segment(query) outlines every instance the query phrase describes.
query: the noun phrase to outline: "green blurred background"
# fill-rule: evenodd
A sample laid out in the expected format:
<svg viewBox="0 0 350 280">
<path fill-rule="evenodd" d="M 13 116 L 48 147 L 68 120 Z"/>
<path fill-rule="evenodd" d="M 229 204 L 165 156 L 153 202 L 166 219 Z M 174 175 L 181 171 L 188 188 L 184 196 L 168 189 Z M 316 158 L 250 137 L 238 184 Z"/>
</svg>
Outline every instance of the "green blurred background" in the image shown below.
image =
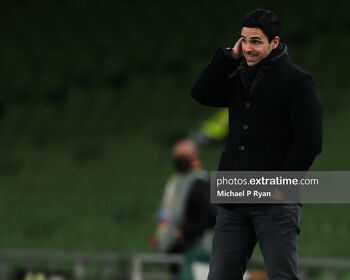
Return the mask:
<svg viewBox="0 0 350 280">
<path fill-rule="evenodd" d="M 141 252 L 150 251 L 149 238 L 154 232 L 156 211 L 159 205 L 165 182 L 172 170 L 171 147 L 174 137 L 192 132 L 207 118 L 214 113 L 215 109 L 198 105 L 188 96 L 191 86 L 218 47 L 233 46 L 239 35 L 239 21 L 247 12 L 258 7 L 271 9 L 279 14 L 282 22 L 282 41 L 287 43 L 289 52 L 294 61 L 313 74 L 317 81 L 324 106 L 324 149 L 313 165 L 313 170 L 350 170 L 349 150 L 350 128 L 349 97 L 350 28 L 349 5 L 344 1 L 264 1 L 263 5 L 258 1 L 201 1 L 197 0 L 157 1 L 120 0 L 116 1 L 38 1 L 14 0 L 0 2 L 0 152 L 0 249 L 38 249 L 43 250 Z M 304 205 L 299 246 L 300 256 L 349 258 L 350 205 Z M 223 145 L 211 145 L 202 149 L 204 168 L 215 171 Z"/>
</svg>

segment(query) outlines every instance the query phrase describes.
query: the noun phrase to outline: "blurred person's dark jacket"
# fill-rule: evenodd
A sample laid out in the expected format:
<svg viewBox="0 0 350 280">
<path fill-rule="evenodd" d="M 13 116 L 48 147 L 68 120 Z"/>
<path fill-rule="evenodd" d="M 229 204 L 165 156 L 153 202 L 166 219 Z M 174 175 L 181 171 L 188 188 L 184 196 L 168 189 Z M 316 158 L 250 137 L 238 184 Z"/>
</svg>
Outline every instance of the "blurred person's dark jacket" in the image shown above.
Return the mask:
<svg viewBox="0 0 350 280">
<path fill-rule="evenodd" d="M 185 217 L 183 221 L 179 226 L 183 232 L 185 237 L 183 241 L 182 247 L 188 248 L 196 244 L 206 230 L 214 228 L 216 219 L 216 214 L 217 210 L 215 206 L 210 203 L 210 184 L 208 180 L 204 180 L 198 179 L 193 183 L 185 208 Z"/>
<path fill-rule="evenodd" d="M 205 241 L 207 231 L 211 231 L 214 227 L 216 219 L 216 207 L 210 203 L 210 185 L 207 172 L 201 169 L 196 170 L 189 170 L 185 172 L 178 172 L 170 177 L 166 185 L 162 202 L 161 207 L 158 212 L 158 221 L 156 235 L 158 251 L 168 253 L 180 253 L 184 252 L 189 248 L 193 246 L 203 246 Z M 177 228 L 181 231 L 182 237 L 178 239 L 174 238 L 173 230 Z"/>
</svg>

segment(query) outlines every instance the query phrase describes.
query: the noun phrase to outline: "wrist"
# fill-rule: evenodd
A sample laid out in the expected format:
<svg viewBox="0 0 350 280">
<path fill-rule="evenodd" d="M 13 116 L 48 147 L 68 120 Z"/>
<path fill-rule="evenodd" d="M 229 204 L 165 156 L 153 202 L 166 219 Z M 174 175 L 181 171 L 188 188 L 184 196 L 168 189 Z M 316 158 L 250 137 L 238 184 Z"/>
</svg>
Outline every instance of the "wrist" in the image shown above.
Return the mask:
<svg viewBox="0 0 350 280">
<path fill-rule="evenodd" d="M 237 59 L 235 60 L 240 60 L 241 56 L 239 56 L 236 52 L 235 54 L 233 47 L 231 50 L 232 58 Z"/>
<path fill-rule="evenodd" d="M 238 60 L 239 60 L 239 58 L 235 52 L 234 53 L 233 48 L 227 47 L 228 48 L 224 48 L 224 53 L 227 58 L 232 58 Z"/>
</svg>

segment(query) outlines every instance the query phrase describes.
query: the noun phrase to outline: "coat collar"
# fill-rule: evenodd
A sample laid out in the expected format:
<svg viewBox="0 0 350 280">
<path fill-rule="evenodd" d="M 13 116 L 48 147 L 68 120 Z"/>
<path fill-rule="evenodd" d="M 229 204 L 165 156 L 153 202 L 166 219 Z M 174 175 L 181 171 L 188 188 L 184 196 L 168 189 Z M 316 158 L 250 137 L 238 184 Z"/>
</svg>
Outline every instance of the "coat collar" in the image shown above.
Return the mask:
<svg viewBox="0 0 350 280">
<path fill-rule="evenodd" d="M 248 96 L 245 97 L 248 99 L 253 99 L 256 94 L 272 83 L 278 82 L 276 81 L 282 78 L 287 72 L 291 64 L 290 57 L 288 56 L 287 47 L 285 44 L 280 44 L 275 53 L 274 50 L 268 57 L 259 63 L 260 64 L 252 67 L 258 67 L 257 73 L 254 80 L 249 92 Z M 247 69 L 248 66 L 244 65 L 240 70 L 242 79 L 244 72 L 252 69 Z"/>
</svg>

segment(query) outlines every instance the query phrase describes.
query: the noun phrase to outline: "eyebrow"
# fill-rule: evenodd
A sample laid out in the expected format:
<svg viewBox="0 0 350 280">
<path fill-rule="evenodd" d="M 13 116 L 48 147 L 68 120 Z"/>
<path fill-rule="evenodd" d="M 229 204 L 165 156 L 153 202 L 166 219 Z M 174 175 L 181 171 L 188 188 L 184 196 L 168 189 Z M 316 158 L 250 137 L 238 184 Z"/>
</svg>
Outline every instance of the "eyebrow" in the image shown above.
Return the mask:
<svg viewBox="0 0 350 280">
<path fill-rule="evenodd" d="M 257 36 L 253 36 L 251 37 L 250 38 L 250 39 L 255 40 L 263 40 L 259 37 Z M 244 35 L 241 35 L 241 38 L 247 39 L 246 38 Z"/>
</svg>

